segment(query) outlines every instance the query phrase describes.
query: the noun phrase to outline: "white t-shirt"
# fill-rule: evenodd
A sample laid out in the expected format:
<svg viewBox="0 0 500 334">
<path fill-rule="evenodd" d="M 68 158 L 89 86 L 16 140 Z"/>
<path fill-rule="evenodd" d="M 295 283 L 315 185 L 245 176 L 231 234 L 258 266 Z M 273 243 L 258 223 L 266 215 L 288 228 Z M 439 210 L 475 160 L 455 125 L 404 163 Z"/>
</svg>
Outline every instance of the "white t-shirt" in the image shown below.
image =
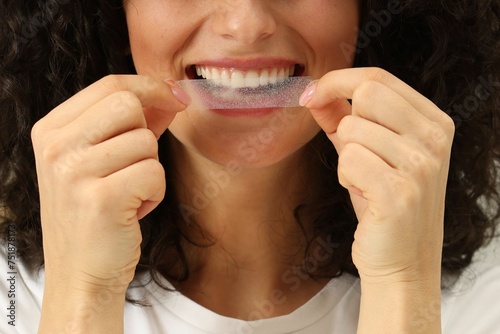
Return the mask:
<svg viewBox="0 0 500 334">
<path fill-rule="evenodd" d="M 321 291 L 305 304 L 290 314 L 265 320 L 245 321 L 221 316 L 199 305 L 177 292 L 166 291 L 152 282 L 144 287 L 130 288 L 130 295 L 137 300 L 142 299 L 151 306 L 147 307 L 126 303 L 124 323 L 125 334 L 146 334 L 150 333 L 171 334 L 283 334 L 287 333 L 308 334 L 356 334 L 357 321 L 359 312 L 360 290 L 359 280 L 349 275 L 334 279 Z M 500 334 L 500 266 L 473 264 L 462 276 L 452 288 L 444 291 L 441 305 L 443 334 Z M 0 285 L 0 308 L 3 313 L 0 318 L 0 334 L 23 334 L 37 333 L 43 293 L 43 271 L 39 273 L 30 273 L 15 259 L 8 262 L 6 246 L 0 244 L 0 269 L 3 273 Z M 271 300 L 255 306 L 255 315 L 268 313 L 273 306 Z M 98 312 L 108 304 L 105 293 L 91 312 Z M 412 317 L 409 321 L 416 321 L 417 325 L 425 321 L 426 312 Z M 428 312 L 432 312 L 432 307 L 440 307 L 430 305 Z M 274 302 L 283 301 L 277 297 Z M 166 280 L 164 285 L 171 286 Z"/>
</svg>

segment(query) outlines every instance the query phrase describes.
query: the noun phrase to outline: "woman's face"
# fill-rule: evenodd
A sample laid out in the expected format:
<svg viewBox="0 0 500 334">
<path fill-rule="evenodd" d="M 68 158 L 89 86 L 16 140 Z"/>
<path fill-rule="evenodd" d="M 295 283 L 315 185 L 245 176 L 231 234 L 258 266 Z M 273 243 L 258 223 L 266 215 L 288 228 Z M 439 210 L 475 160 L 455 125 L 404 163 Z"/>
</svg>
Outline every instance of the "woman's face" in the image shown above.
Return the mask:
<svg viewBox="0 0 500 334">
<path fill-rule="evenodd" d="M 178 80 L 199 78 L 198 74 L 203 69 L 204 75 L 232 75 L 254 79 L 245 82 L 267 82 L 267 76 L 280 78 L 287 75 L 320 77 L 331 70 L 352 66 L 352 56 L 346 53 L 346 45 L 352 45 L 356 39 L 359 13 L 359 1 L 354 0 L 154 0 L 133 0 L 124 2 L 130 38 L 130 45 L 137 73 Z M 237 163 L 241 167 L 264 167 L 282 161 L 296 152 L 315 136 L 320 129 L 305 108 L 284 108 L 280 109 L 254 109 L 215 111 L 205 110 L 180 112 L 168 129 L 186 149 L 219 164 Z"/>
</svg>

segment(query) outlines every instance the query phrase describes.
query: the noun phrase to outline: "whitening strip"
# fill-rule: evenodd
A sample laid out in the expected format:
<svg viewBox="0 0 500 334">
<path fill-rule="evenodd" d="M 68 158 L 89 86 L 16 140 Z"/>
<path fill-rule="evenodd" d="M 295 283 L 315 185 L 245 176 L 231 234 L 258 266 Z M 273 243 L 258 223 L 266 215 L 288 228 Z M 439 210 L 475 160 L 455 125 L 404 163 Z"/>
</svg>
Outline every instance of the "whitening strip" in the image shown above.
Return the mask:
<svg viewBox="0 0 500 334">
<path fill-rule="evenodd" d="M 313 79 L 310 77 L 291 77 L 283 79 L 279 79 L 274 83 L 267 84 L 262 86 L 254 84 L 250 87 L 245 85 L 244 79 L 237 79 L 219 80 L 213 79 L 209 80 L 205 79 L 185 80 L 178 81 L 179 85 L 192 97 L 192 102 L 186 110 L 229 109 L 251 109 L 272 108 L 299 107 L 299 98 L 307 86 Z"/>
</svg>

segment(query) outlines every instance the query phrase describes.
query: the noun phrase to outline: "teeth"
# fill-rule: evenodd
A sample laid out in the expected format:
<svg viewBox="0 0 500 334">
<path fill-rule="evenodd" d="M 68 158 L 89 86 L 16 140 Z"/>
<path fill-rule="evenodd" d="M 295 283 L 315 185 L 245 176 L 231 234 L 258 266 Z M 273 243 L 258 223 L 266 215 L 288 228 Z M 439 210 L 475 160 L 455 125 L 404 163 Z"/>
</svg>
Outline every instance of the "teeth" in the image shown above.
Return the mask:
<svg viewBox="0 0 500 334">
<path fill-rule="evenodd" d="M 226 69 L 222 69 L 221 72 L 221 85 L 225 86 L 229 86 L 231 85 L 230 74 L 229 70 Z"/>
<path fill-rule="evenodd" d="M 233 72 L 231 75 L 231 87 L 234 88 L 241 88 L 245 87 L 245 77 L 243 73 L 244 72 L 237 71 L 233 71 Z"/>
<path fill-rule="evenodd" d="M 217 80 L 215 81 L 220 81 L 221 79 L 221 75 L 220 71 L 215 70 L 217 69 L 212 69 L 211 73 L 212 77 L 212 79 Z"/>
<path fill-rule="evenodd" d="M 206 79 L 211 79 L 224 86 L 235 88 L 245 88 L 243 87 L 255 88 L 275 83 L 281 80 L 294 75 L 294 66 L 290 66 L 289 68 L 274 68 L 250 70 L 244 71 L 235 69 L 221 68 L 202 66 L 196 66 L 196 74 Z"/>
<path fill-rule="evenodd" d="M 264 69 L 261 73 L 260 78 L 260 85 L 264 85 L 262 86 L 269 84 L 269 71 L 268 69 Z"/>
<path fill-rule="evenodd" d="M 249 87 L 254 88 L 258 87 L 260 84 L 260 79 L 259 75 L 257 71 L 249 71 L 246 76 L 245 81 L 245 85 Z"/>
<path fill-rule="evenodd" d="M 270 84 L 275 84 L 277 82 L 278 78 L 278 70 L 277 68 L 273 68 L 270 72 L 269 81 Z"/>
</svg>

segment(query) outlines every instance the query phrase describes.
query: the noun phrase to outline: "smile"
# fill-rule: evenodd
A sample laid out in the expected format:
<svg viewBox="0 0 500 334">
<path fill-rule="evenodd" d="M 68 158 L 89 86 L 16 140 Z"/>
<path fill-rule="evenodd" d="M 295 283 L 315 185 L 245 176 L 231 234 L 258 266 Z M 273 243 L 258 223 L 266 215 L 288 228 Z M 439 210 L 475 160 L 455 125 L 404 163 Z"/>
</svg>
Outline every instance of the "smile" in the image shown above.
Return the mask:
<svg viewBox="0 0 500 334">
<path fill-rule="evenodd" d="M 278 83 L 283 80 L 294 76 L 303 71 L 303 67 L 299 65 L 293 65 L 281 67 L 276 67 L 249 69 L 240 69 L 229 67 L 221 67 L 198 65 L 194 65 L 190 67 L 190 71 L 195 79 L 203 79 L 212 80 L 212 82 L 224 87 L 235 89 L 246 88 L 258 88 L 264 86 L 272 85 Z"/>
</svg>

